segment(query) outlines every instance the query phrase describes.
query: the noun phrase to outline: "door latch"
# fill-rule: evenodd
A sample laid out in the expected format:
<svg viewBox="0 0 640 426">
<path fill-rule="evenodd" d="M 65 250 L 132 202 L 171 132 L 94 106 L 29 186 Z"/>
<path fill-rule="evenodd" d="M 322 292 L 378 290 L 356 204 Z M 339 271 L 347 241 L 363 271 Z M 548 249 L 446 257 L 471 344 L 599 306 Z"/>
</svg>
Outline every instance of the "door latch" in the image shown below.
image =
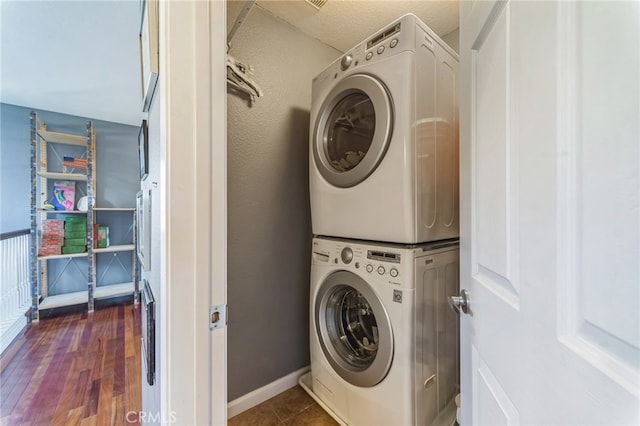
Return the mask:
<svg viewBox="0 0 640 426">
<path fill-rule="evenodd" d="M 462 289 L 459 296 L 450 296 L 448 299 L 450 307 L 457 313 L 461 313 L 468 314 L 470 311 L 470 302 L 469 293 L 466 289 Z"/>
<path fill-rule="evenodd" d="M 227 307 L 226 303 L 221 305 L 211 306 L 209 312 L 209 325 L 210 329 L 216 329 L 225 327 L 227 324 Z"/>
</svg>

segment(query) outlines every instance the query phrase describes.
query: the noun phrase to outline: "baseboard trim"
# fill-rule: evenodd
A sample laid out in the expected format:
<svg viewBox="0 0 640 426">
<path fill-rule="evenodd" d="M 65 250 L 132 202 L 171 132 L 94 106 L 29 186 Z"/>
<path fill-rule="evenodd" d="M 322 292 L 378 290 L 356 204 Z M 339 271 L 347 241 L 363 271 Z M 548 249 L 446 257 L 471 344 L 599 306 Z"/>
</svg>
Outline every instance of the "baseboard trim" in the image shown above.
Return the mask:
<svg viewBox="0 0 640 426">
<path fill-rule="evenodd" d="M 310 370 L 309 365 L 291 373 L 236 399 L 227 403 L 227 417 L 230 418 L 235 416 L 297 385 L 299 378 Z"/>
<path fill-rule="evenodd" d="M 16 337 L 20 334 L 27 324 L 27 320 L 25 315 L 20 315 L 13 323 L 4 330 L 0 331 L 0 354 L 3 354 L 5 350 L 9 347 Z"/>
</svg>

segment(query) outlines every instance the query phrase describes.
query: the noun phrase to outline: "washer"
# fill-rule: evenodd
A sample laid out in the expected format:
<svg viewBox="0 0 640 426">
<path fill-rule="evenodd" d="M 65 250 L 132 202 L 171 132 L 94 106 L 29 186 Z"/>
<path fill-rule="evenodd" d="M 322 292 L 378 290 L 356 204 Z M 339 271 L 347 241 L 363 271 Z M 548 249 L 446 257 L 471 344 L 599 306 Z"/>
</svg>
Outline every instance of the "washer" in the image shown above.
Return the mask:
<svg viewBox="0 0 640 426">
<path fill-rule="evenodd" d="M 375 34 L 346 53 L 313 79 L 310 125 L 310 194 L 313 234 L 400 243 L 417 243 L 458 237 L 458 115 L 456 85 L 458 55 L 413 14 L 407 14 Z"/>
<path fill-rule="evenodd" d="M 310 302 L 310 344 L 311 368 L 310 393 L 336 418 L 348 425 L 417 425 L 452 424 L 455 417 L 455 396 L 459 392 L 458 317 L 448 306 L 447 297 L 458 293 L 458 271 L 459 257 L 457 239 L 414 246 L 373 243 L 343 239 L 313 238 Z"/>
</svg>

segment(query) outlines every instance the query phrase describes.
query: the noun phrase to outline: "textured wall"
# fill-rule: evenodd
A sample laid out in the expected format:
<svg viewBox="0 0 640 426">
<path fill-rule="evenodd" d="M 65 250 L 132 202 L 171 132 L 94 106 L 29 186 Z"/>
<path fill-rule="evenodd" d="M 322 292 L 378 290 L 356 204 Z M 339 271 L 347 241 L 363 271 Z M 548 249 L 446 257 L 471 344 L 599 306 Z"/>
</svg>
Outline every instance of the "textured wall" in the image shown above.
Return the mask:
<svg viewBox="0 0 640 426">
<path fill-rule="evenodd" d="M 251 106 L 246 97 L 228 90 L 228 292 L 229 320 L 228 329 L 228 399 L 233 400 L 309 364 L 308 339 L 308 306 L 311 234 L 308 188 L 308 144 L 309 110 L 312 78 L 341 53 L 305 35 L 256 6 L 252 10 L 234 37 L 229 55 L 255 68 L 255 78 L 265 94 Z"/>
</svg>

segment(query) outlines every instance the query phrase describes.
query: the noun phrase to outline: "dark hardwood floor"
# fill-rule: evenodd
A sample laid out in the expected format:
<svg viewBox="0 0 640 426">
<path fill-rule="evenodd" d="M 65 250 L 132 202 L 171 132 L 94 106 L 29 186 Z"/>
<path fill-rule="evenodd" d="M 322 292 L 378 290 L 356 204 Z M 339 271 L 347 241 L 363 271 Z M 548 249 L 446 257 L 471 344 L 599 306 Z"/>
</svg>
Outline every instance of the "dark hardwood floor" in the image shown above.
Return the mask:
<svg viewBox="0 0 640 426">
<path fill-rule="evenodd" d="M 42 320 L 38 323 L 28 325 L 23 333 L 0 357 L 0 425 L 115 425 L 136 424 L 136 415 L 141 409 L 140 313 L 139 306 L 131 304 L 99 309 L 90 314 L 78 313 Z"/>
</svg>

